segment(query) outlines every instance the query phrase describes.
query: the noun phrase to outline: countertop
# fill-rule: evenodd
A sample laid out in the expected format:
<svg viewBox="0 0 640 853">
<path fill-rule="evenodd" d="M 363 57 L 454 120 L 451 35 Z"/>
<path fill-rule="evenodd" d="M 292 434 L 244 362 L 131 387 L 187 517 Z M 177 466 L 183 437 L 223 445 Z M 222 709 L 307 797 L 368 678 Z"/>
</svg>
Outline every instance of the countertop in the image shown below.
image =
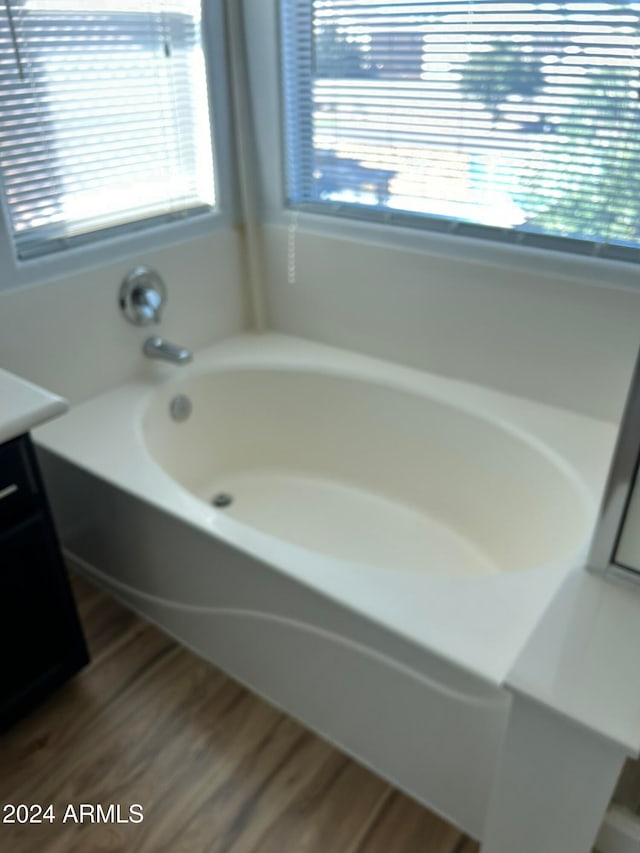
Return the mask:
<svg viewBox="0 0 640 853">
<path fill-rule="evenodd" d="M 0 368 L 0 444 L 8 441 L 55 417 L 65 413 L 70 407 L 65 399 Z"/>
</svg>

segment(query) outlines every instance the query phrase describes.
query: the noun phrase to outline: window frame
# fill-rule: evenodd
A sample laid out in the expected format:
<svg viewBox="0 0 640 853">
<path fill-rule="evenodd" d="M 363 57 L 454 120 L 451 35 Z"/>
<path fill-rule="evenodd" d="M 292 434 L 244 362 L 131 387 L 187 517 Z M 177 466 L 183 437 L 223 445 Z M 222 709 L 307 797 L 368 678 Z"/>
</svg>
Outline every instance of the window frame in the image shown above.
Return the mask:
<svg viewBox="0 0 640 853">
<path fill-rule="evenodd" d="M 89 237 L 72 245 L 67 249 L 22 260 L 18 258 L 14 247 L 8 209 L 1 176 L 0 181 L 0 269 L 0 292 L 99 267 L 108 262 L 149 253 L 172 244 L 177 244 L 234 225 L 238 214 L 236 186 L 236 166 L 234 162 L 230 110 L 224 0 L 202 0 L 202 33 L 212 134 L 212 149 L 216 190 L 216 209 L 170 222 L 150 223 L 147 227 L 138 225 L 128 234 L 125 227 L 110 235 L 102 235 L 94 240 Z"/>
<path fill-rule="evenodd" d="M 560 277 L 602 286 L 637 290 L 640 286 L 640 271 L 637 262 L 561 251 L 544 245 L 524 245 L 512 239 L 501 241 L 480 236 L 485 227 L 479 225 L 474 235 L 471 228 L 458 228 L 456 234 L 447 228 L 436 230 L 426 228 L 423 217 L 382 212 L 377 216 L 364 215 L 359 217 L 338 208 L 318 210 L 312 203 L 289 207 L 286 196 L 285 109 L 283 99 L 280 0 L 244 0 L 249 63 L 255 123 L 260 129 L 256 142 L 261 178 L 262 214 L 265 224 L 289 228 L 294 218 L 300 231 L 418 251 L 441 257 L 504 268 L 517 273 L 532 273 L 547 277 Z M 554 242 L 563 238 L 547 238 Z"/>
<path fill-rule="evenodd" d="M 620 425 L 604 492 L 601 502 L 587 560 L 587 568 L 594 573 L 610 579 L 636 584 L 640 583 L 640 566 L 622 563 L 618 555 L 626 524 L 634 524 L 633 514 L 637 512 L 633 504 L 635 490 L 640 488 L 640 351 L 637 356 Z"/>
</svg>

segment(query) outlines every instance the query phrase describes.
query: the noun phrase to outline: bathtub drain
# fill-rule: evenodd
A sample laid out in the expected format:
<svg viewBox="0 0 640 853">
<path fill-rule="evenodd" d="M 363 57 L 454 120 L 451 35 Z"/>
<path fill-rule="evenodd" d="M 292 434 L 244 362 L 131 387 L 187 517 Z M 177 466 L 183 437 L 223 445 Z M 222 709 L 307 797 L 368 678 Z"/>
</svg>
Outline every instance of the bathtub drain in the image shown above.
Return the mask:
<svg viewBox="0 0 640 853">
<path fill-rule="evenodd" d="M 211 501 L 212 505 L 218 508 L 225 508 L 231 505 L 233 501 L 233 497 L 229 494 L 221 492 L 214 495 Z"/>
<path fill-rule="evenodd" d="M 184 394 L 178 394 L 171 399 L 169 408 L 172 419 L 177 422 L 182 422 L 188 419 L 192 412 L 192 404 L 190 399 Z"/>
</svg>

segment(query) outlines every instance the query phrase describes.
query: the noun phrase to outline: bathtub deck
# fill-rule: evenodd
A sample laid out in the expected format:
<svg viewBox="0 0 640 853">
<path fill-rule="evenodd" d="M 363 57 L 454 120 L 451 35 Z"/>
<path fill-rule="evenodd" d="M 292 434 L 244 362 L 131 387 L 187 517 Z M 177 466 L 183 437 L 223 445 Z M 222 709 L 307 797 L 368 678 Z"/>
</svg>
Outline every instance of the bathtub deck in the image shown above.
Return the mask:
<svg viewBox="0 0 640 853">
<path fill-rule="evenodd" d="M 244 853 L 478 853 L 477 844 L 255 696 L 84 581 L 74 579 L 75 592 L 93 659 L 89 667 L 25 720 L 0 738 L 0 803 L 54 803 L 57 823 L 15 827 L 0 824 L 0 849 L 20 853 L 80 853 L 88 850 L 190 853 L 209 851 Z M 78 825 L 60 822 L 67 803 L 120 804 L 123 817 L 131 803 L 143 804 L 145 817 L 141 824 Z"/>
</svg>

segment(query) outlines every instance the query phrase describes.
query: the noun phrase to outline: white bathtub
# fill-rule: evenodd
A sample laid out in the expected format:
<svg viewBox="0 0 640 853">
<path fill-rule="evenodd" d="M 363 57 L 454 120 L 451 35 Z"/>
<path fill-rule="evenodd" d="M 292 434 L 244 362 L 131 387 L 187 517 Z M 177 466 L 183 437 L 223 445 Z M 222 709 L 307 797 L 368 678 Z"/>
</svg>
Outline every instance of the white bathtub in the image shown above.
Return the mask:
<svg viewBox="0 0 640 853">
<path fill-rule="evenodd" d="M 508 713 L 509 696 L 501 685 L 540 616 L 568 573 L 582 567 L 615 436 L 614 426 L 495 392 L 282 336 L 235 338 L 199 353 L 190 368 L 150 364 L 147 376 L 84 404 L 36 434 L 64 545 L 70 557 L 140 612 L 471 833 L 481 837 L 493 772 Z M 192 415 L 180 423 L 170 418 L 170 402 L 181 393 L 192 403 Z M 233 499 L 224 509 L 210 504 L 221 492 Z"/>
</svg>

